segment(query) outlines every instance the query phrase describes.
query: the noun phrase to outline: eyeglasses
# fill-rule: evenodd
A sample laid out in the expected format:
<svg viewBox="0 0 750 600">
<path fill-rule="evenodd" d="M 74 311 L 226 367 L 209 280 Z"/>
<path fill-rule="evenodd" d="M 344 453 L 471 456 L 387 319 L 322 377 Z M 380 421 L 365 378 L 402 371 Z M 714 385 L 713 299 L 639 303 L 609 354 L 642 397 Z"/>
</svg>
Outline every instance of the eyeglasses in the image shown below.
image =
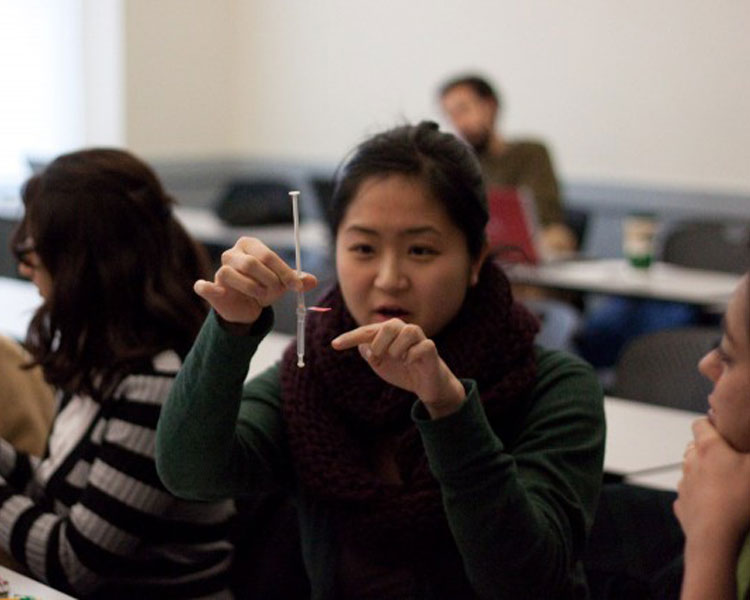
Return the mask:
<svg viewBox="0 0 750 600">
<path fill-rule="evenodd" d="M 36 252 L 36 250 L 33 239 L 28 236 L 24 241 L 12 247 L 12 251 L 16 261 L 30 268 L 35 268 L 37 265 L 30 259 L 30 255 Z"/>
</svg>

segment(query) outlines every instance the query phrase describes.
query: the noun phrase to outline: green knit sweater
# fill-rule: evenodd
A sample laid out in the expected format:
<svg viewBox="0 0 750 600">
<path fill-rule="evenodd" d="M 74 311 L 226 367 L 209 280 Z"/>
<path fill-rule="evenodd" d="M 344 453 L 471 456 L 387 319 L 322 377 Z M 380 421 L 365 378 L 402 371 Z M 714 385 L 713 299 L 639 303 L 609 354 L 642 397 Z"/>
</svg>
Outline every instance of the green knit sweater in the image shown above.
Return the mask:
<svg viewBox="0 0 750 600">
<path fill-rule="evenodd" d="M 512 413 L 499 436 L 487 423 L 474 380 L 463 380 L 468 399 L 457 413 L 432 421 L 418 401 L 411 414 L 422 438 L 429 464 L 441 488 L 446 514 L 457 548 L 455 564 L 414 574 L 419 598 L 468 597 L 491 598 L 578 598 L 587 597 L 580 559 L 596 506 L 601 483 L 605 430 L 601 388 L 589 366 L 568 354 L 537 349 L 538 378 L 525 409 Z M 248 383 L 243 383 L 249 363 L 271 320 L 263 317 L 248 336 L 233 336 L 223 330 L 213 312 L 208 318 L 162 410 L 157 436 L 157 467 L 166 487 L 180 497 L 206 500 L 246 494 L 270 481 L 286 483 L 298 502 L 303 553 L 315 598 L 335 598 L 338 549 L 330 506 L 306 493 L 295 479 L 286 442 L 282 415 L 278 366 L 272 367 Z"/>
<path fill-rule="evenodd" d="M 737 584 L 738 600 L 750 600 L 750 533 L 746 537 L 738 559 L 737 568 Z"/>
</svg>

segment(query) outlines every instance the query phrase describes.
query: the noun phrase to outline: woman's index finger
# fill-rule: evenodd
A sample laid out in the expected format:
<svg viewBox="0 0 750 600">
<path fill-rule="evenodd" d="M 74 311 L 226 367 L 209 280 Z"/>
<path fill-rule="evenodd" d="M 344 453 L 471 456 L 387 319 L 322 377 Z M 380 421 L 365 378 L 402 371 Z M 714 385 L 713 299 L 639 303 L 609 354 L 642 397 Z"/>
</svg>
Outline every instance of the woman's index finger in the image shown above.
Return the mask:
<svg viewBox="0 0 750 600">
<path fill-rule="evenodd" d="M 373 340 L 378 330 L 378 326 L 372 324 L 359 327 L 342 334 L 332 340 L 331 345 L 337 350 L 342 350 L 352 348 L 364 343 L 368 343 Z"/>
</svg>

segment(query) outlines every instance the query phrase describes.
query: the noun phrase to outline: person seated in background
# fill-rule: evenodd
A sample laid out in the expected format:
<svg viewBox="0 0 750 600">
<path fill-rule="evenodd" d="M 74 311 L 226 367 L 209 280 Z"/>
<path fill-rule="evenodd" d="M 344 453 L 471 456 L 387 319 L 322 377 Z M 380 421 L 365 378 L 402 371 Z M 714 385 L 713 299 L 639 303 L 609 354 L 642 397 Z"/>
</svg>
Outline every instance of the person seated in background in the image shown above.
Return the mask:
<svg viewBox="0 0 750 600">
<path fill-rule="evenodd" d="M 40 367 L 24 368 L 30 361 L 30 356 L 17 342 L 0 334 L 0 392 L 0 438 L 4 439 L 18 450 L 40 457 L 44 451 L 49 428 L 54 414 L 54 401 L 53 390 L 44 380 Z"/>
<path fill-rule="evenodd" d="M 693 425 L 694 440 L 687 447 L 683 463 L 683 475 L 678 487 L 678 497 L 674 504 L 674 511 L 682 526 L 686 538 L 684 555 L 685 569 L 681 596 L 682 600 L 705 599 L 750 599 L 750 277 L 746 274 L 741 281 L 728 306 L 723 323 L 724 331 L 720 344 L 700 361 L 699 370 L 714 383 L 714 388 L 708 399 L 708 415 L 697 420 Z"/>
<path fill-rule="evenodd" d="M 155 430 L 161 406 L 207 312 L 206 305 L 189 291 L 193 281 L 207 273 L 208 259 L 171 213 L 172 201 L 149 166 L 127 152 L 114 149 L 90 149 L 62 155 L 27 182 L 21 192 L 26 212 L 12 239 L 20 273 L 34 282 L 44 301 L 31 320 L 25 344 L 33 365 L 40 367 L 47 382 L 56 388 L 57 409 L 43 460 L 21 452 L 0 439 L 0 547 L 38 579 L 79 598 L 232 598 L 227 588 L 232 554 L 228 528 L 236 510 L 232 501 L 198 503 L 177 499 L 161 485 L 154 463 Z"/>
<path fill-rule="evenodd" d="M 487 184 L 528 188 L 534 196 L 537 215 L 542 226 L 541 241 L 544 248 L 551 253 L 566 253 L 576 249 L 577 243 L 575 236 L 565 223 L 559 186 L 547 148 L 539 141 L 506 139 L 498 127 L 501 110 L 500 96 L 485 78 L 470 74 L 453 77 L 440 87 L 439 98 L 443 112 L 458 133 L 475 151 L 479 159 Z"/>
<path fill-rule="evenodd" d="M 258 239 L 242 238 L 225 255 L 213 281 L 198 281 L 194 289 L 214 307 L 173 386 L 157 428 L 157 467 L 168 489 L 187 499 L 212 500 L 246 494 L 272 481 L 284 483 L 298 501 L 303 552 L 314 598 L 585 598 L 585 582 L 580 561 L 601 485 L 604 438 L 602 392 L 590 367 L 572 356 L 534 346 L 537 321 L 513 299 L 506 274 L 486 256 L 487 203 L 481 170 L 471 150 L 454 136 L 440 131 L 434 122 L 388 129 L 363 142 L 340 169 L 331 205 L 338 284 L 318 302 L 330 311 L 310 313 L 306 321 L 304 363 L 300 368 L 294 342 L 287 349 L 280 364 L 245 383 L 249 362 L 273 323 L 272 303 L 285 293 L 313 289 L 317 279 L 308 273 L 301 277 Z"/>
</svg>

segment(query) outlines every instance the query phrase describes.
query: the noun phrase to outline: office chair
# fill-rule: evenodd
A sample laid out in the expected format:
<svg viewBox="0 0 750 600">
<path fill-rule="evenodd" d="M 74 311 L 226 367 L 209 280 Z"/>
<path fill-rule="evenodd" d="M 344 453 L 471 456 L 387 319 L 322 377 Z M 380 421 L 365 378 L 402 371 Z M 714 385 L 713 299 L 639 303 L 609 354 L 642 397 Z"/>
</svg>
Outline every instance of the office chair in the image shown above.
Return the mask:
<svg viewBox="0 0 750 600">
<path fill-rule="evenodd" d="M 589 212 L 583 209 L 567 206 L 563 208 L 564 214 L 563 221 L 569 227 L 576 239 L 576 245 L 579 250 L 583 248 L 589 220 Z"/>
<path fill-rule="evenodd" d="M 662 261 L 692 268 L 715 270 L 732 273 L 744 273 L 750 266 L 748 258 L 748 250 L 750 238 L 750 222 L 692 221 L 687 221 L 678 224 L 666 235 L 662 250 Z"/>
<path fill-rule="evenodd" d="M 217 215 L 228 225 L 237 226 L 288 225 L 292 223 L 291 205 L 288 198 L 288 191 L 296 188 L 294 182 L 284 179 L 247 178 L 230 181 L 221 194 L 215 207 Z"/>
<path fill-rule="evenodd" d="M 569 304 L 552 298 L 528 298 L 521 301 L 540 321 L 540 329 L 536 337 L 535 342 L 543 347 L 572 352 L 574 345 L 574 338 L 579 329 L 581 318 L 579 311 Z"/>
<path fill-rule="evenodd" d="M 707 408 L 707 398 L 712 388 L 712 383 L 698 372 L 697 365 L 700 359 L 715 346 L 721 336 L 721 329 L 717 327 L 692 326 L 654 332 L 639 336 L 626 345 L 615 366 L 615 378 L 612 395 L 648 403 L 698 412 L 705 412 Z"/>
</svg>

